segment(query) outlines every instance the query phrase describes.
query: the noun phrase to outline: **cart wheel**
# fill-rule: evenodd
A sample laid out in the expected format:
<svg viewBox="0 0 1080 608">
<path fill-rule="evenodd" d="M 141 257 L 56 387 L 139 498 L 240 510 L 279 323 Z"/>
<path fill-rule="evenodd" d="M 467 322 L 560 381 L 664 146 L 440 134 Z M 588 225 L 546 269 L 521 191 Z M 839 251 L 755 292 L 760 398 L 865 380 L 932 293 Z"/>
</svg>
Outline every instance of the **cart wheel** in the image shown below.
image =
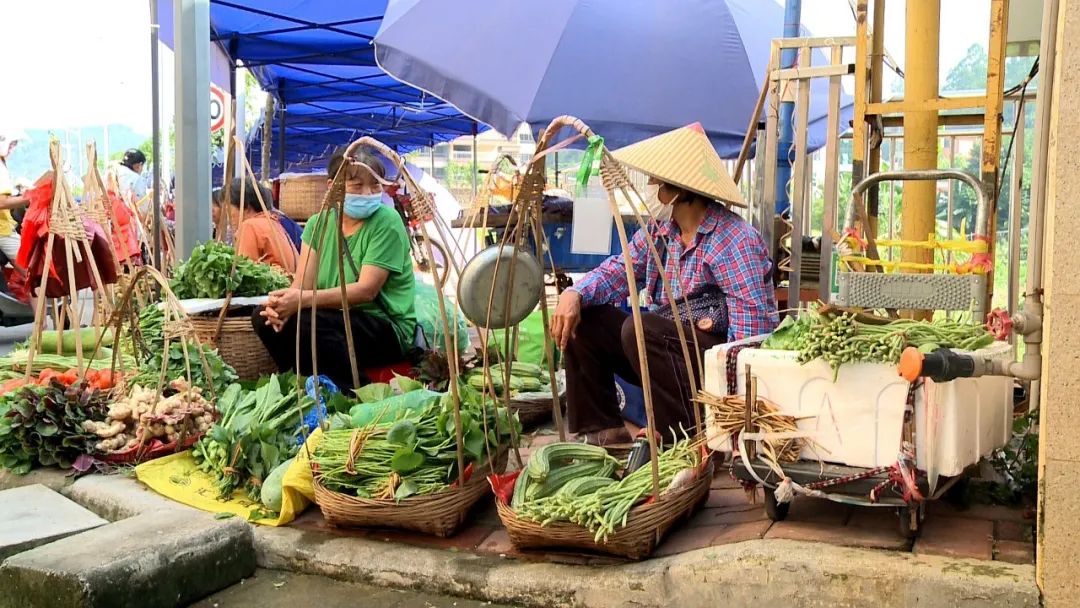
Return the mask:
<svg viewBox="0 0 1080 608">
<path fill-rule="evenodd" d="M 908 505 L 897 509 L 898 517 L 898 530 L 901 536 L 909 540 L 915 539 L 921 531 L 921 525 L 925 518 L 925 503 L 920 503 L 916 505 Z"/>
<path fill-rule="evenodd" d="M 766 513 L 770 520 L 776 522 L 785 520 L 788 514 L 790 506 L 790 502 L 786 503 L 778 503 L 773 488 L 764 488 L 765 506 Z"/>
</svg>

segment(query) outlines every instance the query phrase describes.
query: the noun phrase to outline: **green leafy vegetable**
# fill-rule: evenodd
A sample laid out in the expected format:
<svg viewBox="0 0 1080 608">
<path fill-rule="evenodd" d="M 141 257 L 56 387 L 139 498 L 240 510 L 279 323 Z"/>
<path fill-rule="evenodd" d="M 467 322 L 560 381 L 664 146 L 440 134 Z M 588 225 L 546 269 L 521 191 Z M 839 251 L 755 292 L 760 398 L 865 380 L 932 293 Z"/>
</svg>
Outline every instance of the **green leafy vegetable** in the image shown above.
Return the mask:
<svg viewBox="0 0 1080 608">
<path fill-rule="evenodd" d="M 237 255 L 232 247 L 216 241 L 208 241 L 194 249 L 190 257 L 176 268 L 170 286 L 178 298 L 223 298 L 229 292 L 238 297 L 265 295 L 271 291 L 288 287 L 291 281 L 283 272 L 271 266 L 254 261 L 247 257 Z M 229 276 L 235 259 L 235 272 Z"/>
</svg>

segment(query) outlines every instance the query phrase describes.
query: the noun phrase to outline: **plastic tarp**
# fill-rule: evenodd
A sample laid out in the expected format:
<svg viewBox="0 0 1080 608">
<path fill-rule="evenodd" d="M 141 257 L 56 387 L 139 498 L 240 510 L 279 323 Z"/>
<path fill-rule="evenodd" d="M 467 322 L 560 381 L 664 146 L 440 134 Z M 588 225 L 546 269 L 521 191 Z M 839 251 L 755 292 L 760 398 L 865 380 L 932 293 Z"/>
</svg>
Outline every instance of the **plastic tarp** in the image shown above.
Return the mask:
<svg viewBox="0 0 1080 608">
<path fill-rule="evenodd" d="M 210 14 L 213 38 L 234 58 L 253 71 L 261 86 L 284 105 L 286 167 L 303 164 L 327 155 L 333 148 L 367 134 L 402 152 L 472 133 L 477 124 L 448 104 L 408 85 L 402 84 L 376 66 L 371 42 L 386 10 L 386 0 L 352 0 L 344 3 L 327 0 L 210 0 Z M 250 160 L 259 169 L 262 128 L 254 128 L 249 141 Z M 275 173 L 277 168 L 281 112 L 274 117 L 271 157 Z"/>
</svg>

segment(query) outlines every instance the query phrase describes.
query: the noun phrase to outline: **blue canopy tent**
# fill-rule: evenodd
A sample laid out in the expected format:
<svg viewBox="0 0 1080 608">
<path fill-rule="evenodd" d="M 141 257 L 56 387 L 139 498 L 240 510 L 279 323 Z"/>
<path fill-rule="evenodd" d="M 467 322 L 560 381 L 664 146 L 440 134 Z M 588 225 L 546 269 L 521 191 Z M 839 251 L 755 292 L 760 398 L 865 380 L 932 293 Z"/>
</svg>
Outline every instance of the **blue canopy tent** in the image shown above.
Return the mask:
<svg viewBox="0 0 1080 608">
<path fill-rule="evenodd" d="M 280 110 L 273 115 L 271 159 L 275 174 L 283 160 L 285 170 L 301 166 L 316 166 L 335 147 L 367 134 L 402 152 L 467 135 L 484 128 L 448 104 L 410 86 L 398 82 L 376 66 L 371 41 L 380 26 L 387 0 L 355 0 L 346 3 L 330 0 L 211 0 L 210 15 L 214 40 L 222 44 L 230 56 L 252 71 L 262 87 L 276 98 Z M 248 141 L 249 161 L 258 170 L 263 130 L 254 128 Z"/>
</svg>

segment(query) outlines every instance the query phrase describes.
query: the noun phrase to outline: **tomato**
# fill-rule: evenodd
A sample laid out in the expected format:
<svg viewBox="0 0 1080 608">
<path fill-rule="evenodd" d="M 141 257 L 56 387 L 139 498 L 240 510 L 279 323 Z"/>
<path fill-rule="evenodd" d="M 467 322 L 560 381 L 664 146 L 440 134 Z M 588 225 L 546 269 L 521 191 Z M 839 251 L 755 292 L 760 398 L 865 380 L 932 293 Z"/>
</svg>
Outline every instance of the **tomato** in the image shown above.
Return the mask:
<svg viewBox="0 0 1080 608">
<path fill-rule="evenodd" d="M 52 378 L 61 376 L 58 372 L 50 368 L 44 368 L 39 374 L 37 379 L 37 383 L 43 386 L 47 386 Z"/>
<path fill-rule="evenodd" d="M 96 372 L 93 382 L 96 388 L 100 388 L 105 390 L 113 388 L 115 383 L 113 372 L 112 370 L 101 370 Z"/>
<path fill-rule="evenodd" d="M 79 374 L 77 369 L 69 369 L 69 370 L 59 375 L 58 379 L 63 383 L 69 386 L 78 382 L 79 378 Z"/>
<path fill-rule="evenodd" d="M 0 385 L 0 394 L 5 394 L 22 387 L 27 383 L 27 379 L 24 377 L 22 378 L 17 378 L 7 381 Z"/>
</svg>

